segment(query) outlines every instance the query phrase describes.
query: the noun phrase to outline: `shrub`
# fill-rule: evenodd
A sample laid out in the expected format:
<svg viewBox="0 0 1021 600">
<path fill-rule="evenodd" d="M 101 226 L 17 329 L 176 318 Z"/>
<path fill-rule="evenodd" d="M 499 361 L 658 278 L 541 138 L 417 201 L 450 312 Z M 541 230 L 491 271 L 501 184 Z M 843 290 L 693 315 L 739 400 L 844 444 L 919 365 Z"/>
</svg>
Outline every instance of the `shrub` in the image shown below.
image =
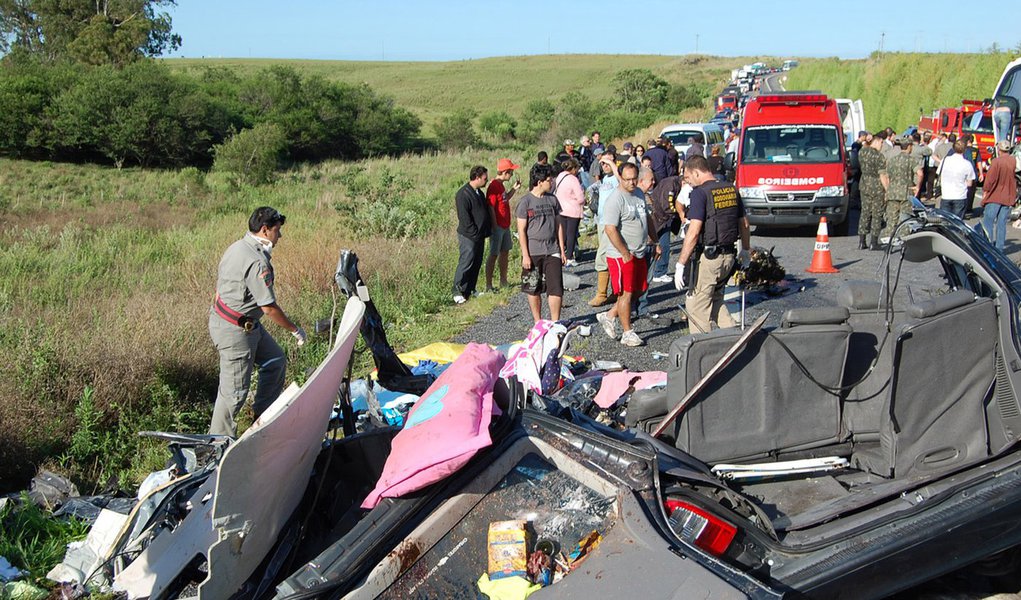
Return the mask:
<svg viewBox="0 0 1021 600">
<path fill-rule="evenodd" d="M 258 185 L 269 182 L 278 166 L 282 154 L 287 145 L 283 130 L 274 123 L 263 123 L 239 132 L 222 144 L 215 146 L 214 171 L 232 173 L 236 183 L 245 183 L 251 185 Z"/>
<path fill-rule="evenodd" d="M 521 117 L 519 131 L 523 140 L 534 143 L 551 128 L 556 111 L 555 105 L 549 99 L 537 99 L 531 101 L 526 105 Z"/>
<path fill-rule="evenodd" d="M 498 141 L 509 141 L 514 139 L 517 122 L 508 114 L 504 111 L 496 111 L 481 115 L 479 123 L 480 129 L 491 136 Z"/>
<path fill-rule="evenodd" d="M 617 73 L 613 78 L 616 88 L 614 97 L 618 100 L 619 107 L 632 112 L 645 112 L 651 110 L 661 110 L 667 104 L 670 88 L 670 84 L 647 69 L 629 69 Z"/>
<path fill-rule="evenodd" d="M 468 109 L 462 109 L 443 117 L 435 127 L 437 140 L 442 148 L 450 150 L 460 150 L 477 145 L 479 141 L 472 122 L 476 116 L 475 111 Z"/>
</svg>

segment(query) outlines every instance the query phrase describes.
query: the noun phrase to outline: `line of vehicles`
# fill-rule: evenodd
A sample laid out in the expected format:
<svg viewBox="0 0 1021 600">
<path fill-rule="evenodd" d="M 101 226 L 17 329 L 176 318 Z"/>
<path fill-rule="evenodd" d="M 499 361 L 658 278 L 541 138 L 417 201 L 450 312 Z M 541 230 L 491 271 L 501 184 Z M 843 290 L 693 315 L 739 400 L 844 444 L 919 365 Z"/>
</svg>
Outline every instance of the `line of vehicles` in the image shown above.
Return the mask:
<svg viewBox="0 0 1021 600">
<path fill-rule="evenodd" d="M 726 154 L 726 169 L 732 174 L 746 206 L 751 225 L 786 227 L 815 224 L 824 216 L 838 235 L 846 230 L 849 200 L 848 157 L 857 132 L 866 129 L 864 107 L 861 100 L 834 98 L 815 91 L 759 92 L 762 78 L 781 70 L 757 63 L 733 72 L 734 78 L 716 99 L 717 117 L 713 120 L 733 119 L 739 139 L 737 150 Z M 1006 68 L 992 98 L 984 101 L 965 100 L 957 107 L 939 109 L 921 118 L 917 130 L 939 133 L 972 134 L 982 159 L 989 160 L 995 140 L 993 111 L 1002 106 L 1011 109 L 1012 121 L 1009 139 L 1016 139 L 1021 87 L 1021 65 L 1016 60 Z M 687 139 L 687 134 L 699 127 L 694 124 L 668 126 L 662 131 L 666 137 Z M 785 62 L 785 71 L 792 67 Z"/>
</svg>

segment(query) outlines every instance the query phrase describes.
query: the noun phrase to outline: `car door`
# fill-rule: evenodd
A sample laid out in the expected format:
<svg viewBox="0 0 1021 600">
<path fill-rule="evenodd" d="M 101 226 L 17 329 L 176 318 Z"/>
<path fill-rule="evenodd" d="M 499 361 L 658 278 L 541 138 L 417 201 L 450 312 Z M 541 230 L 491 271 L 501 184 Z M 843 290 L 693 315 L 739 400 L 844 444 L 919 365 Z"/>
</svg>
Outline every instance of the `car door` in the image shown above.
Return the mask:
<svg viewBox="0 0 1021 600">
<path fill-rule="evenodd" d="M 1021 80 L 1021 59 L 1017 59 L 1007 65 L 1002 75 L 995 91 L 994 98 L 998 103 L 1003 103 L 1011 108 L 1015 122 L 1021 115 Z M 997 124 L 994 118 L 994 134 L 996 139 L 1000 139 Z"/>
<path fill-rule="evenodd" d="M 836 99 L 842 124 L 842 128 L 845 140 L 845 148 L 849 150 L 856 138 L 858 132 L 865 129 L 865 117 L 862 100 Z"/>
</svg>

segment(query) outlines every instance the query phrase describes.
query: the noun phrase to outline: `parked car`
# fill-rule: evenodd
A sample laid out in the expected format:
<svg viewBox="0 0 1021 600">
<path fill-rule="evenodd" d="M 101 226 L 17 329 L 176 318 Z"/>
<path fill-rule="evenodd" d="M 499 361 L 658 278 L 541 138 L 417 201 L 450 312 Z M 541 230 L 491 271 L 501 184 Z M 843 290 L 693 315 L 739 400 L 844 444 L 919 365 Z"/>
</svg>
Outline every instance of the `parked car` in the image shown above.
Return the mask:
<svg viewBox="0 0 1021 600">
<path fill-rule="evenodd" d="M 683 155 L 690 146 L 689 139 L 695 136 L 702 136 L 706 156 L 710 156 L 713 145 L 721 147 L 721 153 L 725 152 L 722 128 L 718 125 L 713 123 L 689 123 L 685 124 L 675 124 L 664 127 L 659 136 L 670 139 L 677 151 Z"/>
<path fill-rule="evenodd" d="M 96 567 L 132 596 L 173 597 L 189 580 L 198 580 L 200 597 L 301 598 L 475 598 L 487 564 L 487 529 L 492 522 L 528 521 L 533 534 L 573 567 L 532 596 L 536 598 L 669 597 L 756 598 L 878 598 L 979 560 L 994 560 L 1021 542 L 1021 453 L 1016 442 L 1021 428 L 1021 269 L 956 216 L 918 206 L 915 216 L 897 225 L 883 282 L 849 282 L 832 306 L 788 311 L 775 329 L 724 330 L 679 338 L 672 344 L 666 386 L 632 393 L 608 418 L 591 419 L 589 396 L 571 387 L 552 395 L 527 391 L 513 379 L 498 379 L 491 393 L 500 410 L 487 429 L 493 443 L 446 477 L 418 491 L 360 508 L 384 471 L 399 431 L 387 426 L 323 440 L 330 411 L 354 345 L 355 333 L 372 313 L 361 281 L 354 282 L 334 348 L 303 388 L 291 390 L 253 427 L 204 468 L 184 459 L 186 471 L 142 501 L 107 557 Z M 900 290 L 902 268 L 941 274 L 942 285 Z"/>
</svg>

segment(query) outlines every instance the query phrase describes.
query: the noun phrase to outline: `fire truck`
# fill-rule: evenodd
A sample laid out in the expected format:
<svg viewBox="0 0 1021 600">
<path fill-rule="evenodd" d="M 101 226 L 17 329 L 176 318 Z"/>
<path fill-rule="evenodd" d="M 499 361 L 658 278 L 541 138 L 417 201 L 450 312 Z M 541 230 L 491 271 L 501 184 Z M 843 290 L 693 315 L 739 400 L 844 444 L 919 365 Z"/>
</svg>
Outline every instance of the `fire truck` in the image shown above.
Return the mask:
<svg viewBox="0 0 1021 600">
<path fill-rule="evenodd" d="M 924 116 L 920 118 L 918 129 L 922 132 L 930 131 L 935 135 L 955 133 L 959 139 L 963 134 L 970 134 L 974 136 L 974 147 L 977 148 L 983 161 L 989 160 L 992 156 L 990 150 L 996 144 L 993 130 L 992 109 L 992 103 L 974 100 L 963 100 L 959 107 L 949 108 L 944 108 L 934 111 L 931 116 Z"/>
</svg>

